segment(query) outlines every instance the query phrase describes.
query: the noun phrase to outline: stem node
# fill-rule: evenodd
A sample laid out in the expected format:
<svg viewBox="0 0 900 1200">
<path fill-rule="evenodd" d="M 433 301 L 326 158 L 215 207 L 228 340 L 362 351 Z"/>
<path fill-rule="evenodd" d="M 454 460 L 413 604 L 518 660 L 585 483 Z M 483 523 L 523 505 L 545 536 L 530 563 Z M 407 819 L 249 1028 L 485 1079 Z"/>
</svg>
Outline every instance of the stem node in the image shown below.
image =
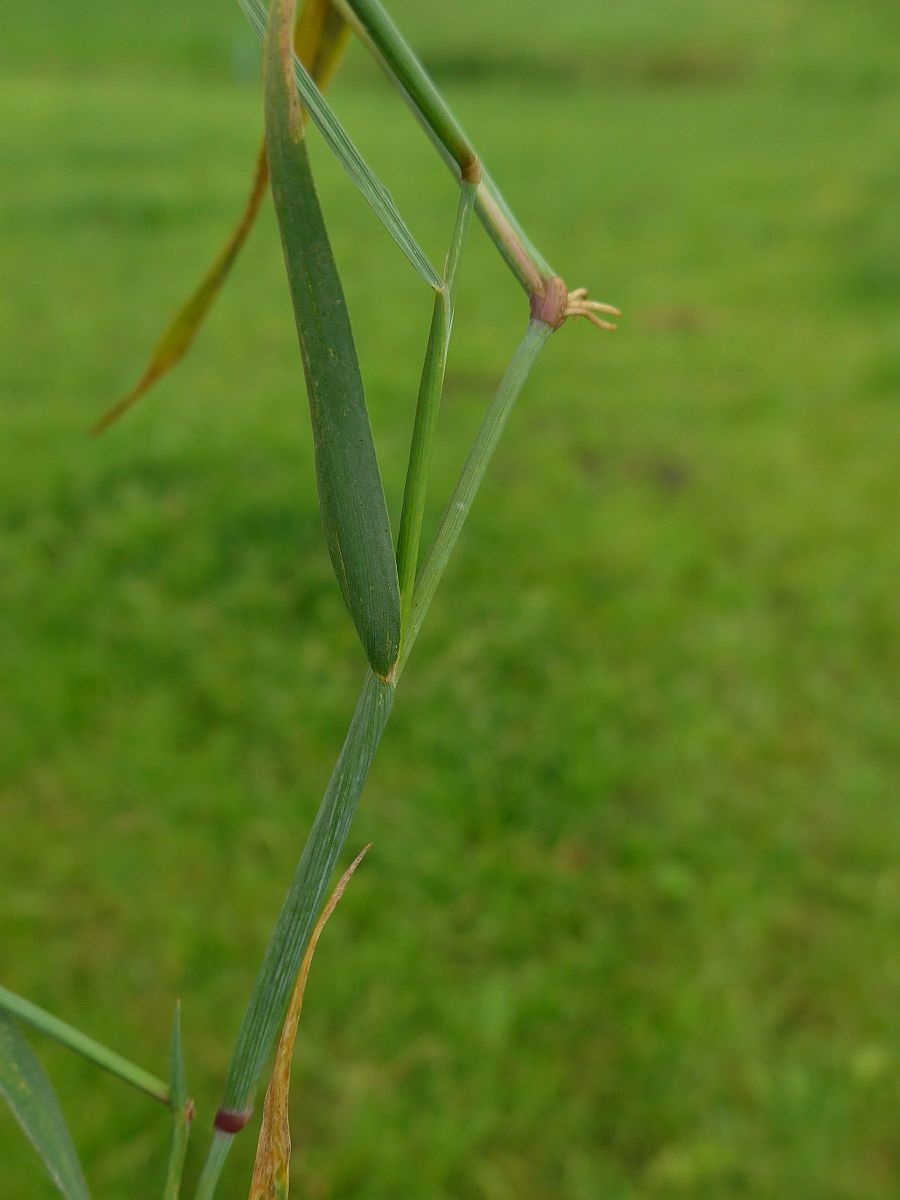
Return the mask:
<svg viewBox="0 0 900 1200">
<path fill-rule="evenodd" d="M 556 276 L 543 283 L 541 287 L 532 291 L 530 299 L 530 310 L 532 319 L 543 323 L 555 331 L 565 322 L 568 308 L 568 289 L 561 277 Z"/>
<path fill-rule="evenodd" d="M 253 1112 L 250 1108 L 239 1111 L 231 1110 L 224 1108 L 219 1108 L 214 1119 L 214 1129 L 224 1133 L 234 1135 L 241 1131 L 251 1119 Z"/>
</svg>

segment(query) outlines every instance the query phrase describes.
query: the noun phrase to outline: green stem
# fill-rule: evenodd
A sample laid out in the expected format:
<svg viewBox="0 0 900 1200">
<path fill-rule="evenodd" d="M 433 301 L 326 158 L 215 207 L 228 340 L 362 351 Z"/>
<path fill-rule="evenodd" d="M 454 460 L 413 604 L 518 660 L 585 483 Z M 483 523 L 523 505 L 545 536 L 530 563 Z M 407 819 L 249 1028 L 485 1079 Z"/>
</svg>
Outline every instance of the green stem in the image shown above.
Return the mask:
<svg viewBox="0 0 900 1200">
<path fill-rule="evenodd" d="M 477 182 L 476 210 L 485 228 L 515 276 L 528 294 L 539 292 L 555 273 L 524 232 L 490 177 L 483 172 L 476 148 L 454 115 L 410 46 L 378 0 L 332 0 L 400 92 L 444 160 L 459 179 Z"/>
<path fill-rule="evenodd" d="M 179 1200 L 183 1170 L 194 1107 L 188 1096 L 181 1035 L 180 1002 L 176 1002 L 170 1047 L 170 1101 L 173 1119 L 166 1179 L 162 1200 Z"/>
<path fill-rule="evenodd" d="M 361 39 L 401 89 L 413 110 L 423 122 L 444 156 L 456 165 L 462 179 L 478 179 L 478 156 L 472 143 L 402 34 L 378 0 L 338 0 L 338 5 Z"/>
<path fill-rule="evenodd" d="M 444 382 L 453 317 L 456 279 L 463 245 L 469 228 L 476 187 L 474 183 L 462 183 L 453 235 L 444 270 L 443 286 L 435 295 L 427 348 L 420 382 L 406 480 L 398 541 L 397 556 L 401 601 L 401 626 L 405 624 L 412 601 L 430 468 Z"/>
<path fill-rule="evenodd" d="M 5 988 L 0 986 L 0 1008 L 11 1014 L 24 1023 L 59 1042 L 100 1067 L 164 1104 L 169 1104 L 169 1088 L 164 1082 L 72 1026 Z"/>
<path fill-rule="evenodd" d="M 397 679 L 407 660 L 437 589 L 514 404 L 529 373 L 553 330 L 542 321 L 532 319 L 506 371 L 480 428 L 442 518 L 433 542 L 418 577 L 408 624 L 401 646 L 401 651 L 395 671 Z"/>
</svg>

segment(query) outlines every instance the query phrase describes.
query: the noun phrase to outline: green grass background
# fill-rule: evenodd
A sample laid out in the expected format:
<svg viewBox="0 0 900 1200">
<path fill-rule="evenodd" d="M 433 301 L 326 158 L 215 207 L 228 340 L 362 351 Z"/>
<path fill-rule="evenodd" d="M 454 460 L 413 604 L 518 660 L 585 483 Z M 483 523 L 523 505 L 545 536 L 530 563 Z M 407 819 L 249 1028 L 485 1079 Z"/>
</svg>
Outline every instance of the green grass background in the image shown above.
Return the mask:
<svg viewBox="0 0 900 1200">
<path fill-rule="evenodd" d="M 295 1190 L 311 1200 L 630 1200 L 762 1198 L 884 1200 L 900 1195 L 900 844 L 897 238 L 896 6 L 889 0 L 678 0 L 545 6 L 537 0 L 394 1 L 393 9 L 471 130 L 529 232 L 561 273 L 627 312 L 615 337 L 575 324 L 554 337 L 522 399 L 408 670 L 350 842 L 376 844 L 322 943 L 307 997 L 295 1072 Z M 160 0 L 153 6 L 51 0 L 17 9 L 0 42 L 0 804 L 0 966 L 3 982 L 162 1073 L 173 1000 L 182 996 L 190 1083 L 200 1109 L 188 1172 L 195 1178 L 232 1042 L 274 916 L 345 730 L 364 665 L 322 546 L 298 357 L 271 210 L 265 215 L 190 360 L 117 429 L 91 442 L 86 427 L 134 378 L 164 321 L 206 265 L 241 206 L 260 129 L 257 47 L 227 0 Z M 349 297 L 395 522 L 429 307 L 428 295 L 318 143 L 315 162 Z M 524 302 L 479 230 L 466 257 L 434 485 L 431 525 L 523 323 Z M 96 1197 L 156 1198 L 165 1166 L 166 1114 L 44 1043 Z M 453 190 L 402 105 L 354 47 L 334 100 L 436 260 L 450 235 Z M 0 1114 L 4 1200 L 50 1196 L 36 1160 Z M 222 1197 L 245 1197 L 254 1135 L 234 1152 Z"/>
</svg>

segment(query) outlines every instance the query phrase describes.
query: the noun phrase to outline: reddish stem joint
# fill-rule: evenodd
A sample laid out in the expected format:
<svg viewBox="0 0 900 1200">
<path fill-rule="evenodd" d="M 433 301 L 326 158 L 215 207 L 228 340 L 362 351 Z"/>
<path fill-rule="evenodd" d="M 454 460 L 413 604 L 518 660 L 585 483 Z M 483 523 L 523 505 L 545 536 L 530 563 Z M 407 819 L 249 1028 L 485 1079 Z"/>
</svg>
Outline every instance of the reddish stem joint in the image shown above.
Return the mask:
<svg viewBox="0 0 900 1200">
<path fill-rule="evenodd" d="M 241 1131 L 248 1123 L 252 1116 L 252 1109 L 236 1111 L 220 1108 L 216 1113 L 213 1124 L 215 1129 L 221 1132 L 233 1135 Z"/>
<path fill-rule="evenodd" d="M 532 319 L 541 321 L 556 330 L 569 318 L 584 317 L 597 327 L 606 330 L 613 330 L 617 326 L 603 319 L 600 315 L 621 316 L 620 311 L 612 305 L 589 300 L 587 288 L 579 288 L 570 292 L 565 283 L 559 276 L 544 282 L 542 289 L 532 292 L 530 304 Z"/>
</svg>

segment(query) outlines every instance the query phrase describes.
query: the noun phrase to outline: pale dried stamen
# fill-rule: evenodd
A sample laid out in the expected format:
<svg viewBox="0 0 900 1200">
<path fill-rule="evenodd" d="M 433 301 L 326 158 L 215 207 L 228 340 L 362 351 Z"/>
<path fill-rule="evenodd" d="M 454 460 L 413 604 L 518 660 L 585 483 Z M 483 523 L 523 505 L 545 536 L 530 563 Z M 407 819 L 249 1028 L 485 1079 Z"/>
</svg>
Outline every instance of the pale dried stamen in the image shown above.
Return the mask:
<svg viewBox="0 0 900 1200">
<path fill-rule="evenodd" d="M 596 301 L 588 300 L 588 288 L 581 287 L 569 292 L 567 296 L 565 311 L 565 318 L 584 317 L 597 327 L 601 329 L 611 331 L 617 328 L 615 324 L 602 319 L 598 314 L 621 316 L 620 310 L 614 306 Z"/>
</svg>

